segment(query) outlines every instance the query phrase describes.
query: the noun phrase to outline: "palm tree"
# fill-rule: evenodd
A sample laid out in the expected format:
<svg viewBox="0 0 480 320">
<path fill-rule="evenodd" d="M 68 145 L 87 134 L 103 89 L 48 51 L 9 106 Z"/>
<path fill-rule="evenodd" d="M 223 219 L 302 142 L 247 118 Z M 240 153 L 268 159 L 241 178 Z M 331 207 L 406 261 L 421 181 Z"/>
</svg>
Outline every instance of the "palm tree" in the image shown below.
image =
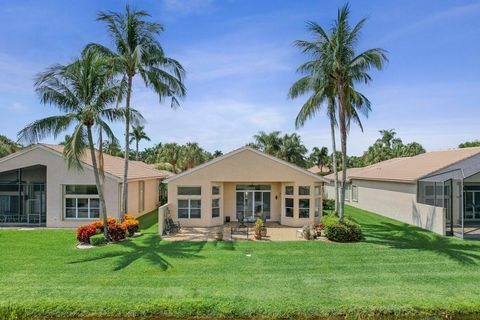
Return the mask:
<svg viewBox="0 0 480 320">
<path fill-rule="evenodd" d="M 198 143 L 194 143 L 190 142 L 184 145 L 182 149 L 182 162 L 185 169 L 190 169 L 204 162 L 205 158 L 204 157 L 204 151 L 203 149 L 199 147 Z"/>
<path fill-rule="evenodd" d="M 372 79 L 368 72 L 371 68 L 381 69 L 387 60 L 386 53 L 383 49 L 375 48 L 356 54 L 356 46 L 358 42 L 360 32 L 367 19 L 363 19 L 352 28 L 349 23 L 349 6 L 347 4 L 338 10 L 337 19 L 328 33 L 319 25 L 313 22 L 309 23 L 309 28 L 316 36 L 315 42 L 297 41 L 296 45 L 315 57 L 314 61 L 305 65 L 307 69 L 317 70 L 319 74 L 318 81 L 328 78 L 334 85 L 334 90 L 337 101 L 338 125 L 339 123 L 342 158 L 342 176 L 340 186 L 340 196 L 339 215 L 342 222 L 344 218 L 344 208 L 347 171 L 347 137 L 351 120 L 358 121 L 358 113 L 355 107 L 361 112 L 369 112 L 369 102 L 364 96 L 355 91 L 354 84 L 358 82 L 368 83 Z"/>
<path fill-rule="evenodd" d="M 182 147 L 176 143 L 168 143 L 161 145 L 159 149 L 158 148 L 157 162 L 166 162 L 172 165 L 173 171 L 173 172 L 177 172 L 178 168 L 178 164 L 180 160 L 181 156 Z"/>
<path fill-rule="evenodd" d="M 146 87 L 153 89 L 158 96 L 161 102 L 166 98 L 171 98 L 171 108 L 179 108 L 179 99 L 185 96 L 186 90 L 183 81 L 185 70 L 179 62 L 166 56 L 164 51 L 157 38 L 164 30 L 162 25 L 156 22 L 146 21 L 151 16 L 145 11 L 131 9 L 127 4 L 125 13 L 111 12 L 100 12 L 97 20 L 105 22 L 111 38 L 115 46 L 114 52 L 107 47 L 97 44 L 88 44 L 88 50 L 94 50 L 102 53 L 109 58 L 115 71 L 126 84 L 126 103 L 127 115 L 125 123 L 125 154 L 129 156 L 130 122 L 129 111 L 131 107 L 131 101 L 133 80 L 136 75 L 140 76 Z M 128 194 L 128 165 L 129 157 L 125 156 L 121 209 L 122 213 L 126 213 Z"/>
<path fill-rule="evenodd" d="M 276 156 L 280 150 L 280 146 L 282 142 L 282 138 L 280 136 L 280 131 L 275 131 L 268 133 L 261 131 L 257 134 L 253 136 L 255 141 L 254 145 L 259 149 L 264 152 L 268 154 Z"/>
<path fill-rule="evenodd" d="M 392 148 L 396 145 L 402 145 L 402 141 L 400 138 L 396 138 L 397 133 L 396 133 L 395 129 L 387 129 L 385 130 L 379 130 L 380 135 L 381 133 L 381 138 L 377 139 L 376 143 L 378 143 L 382 145 L 387 148 Z"/>
<path fill-rule="evenodd" d="M 102 218 L 105 226 L 107 225 L 107 209 L 105 203 L 103 185 L 101 181 L 93 137 L 94 131 L 104 131 L 110 140 L 115 141 L 115 137 L 107 122 L 123 120 L 126 110 L 121 108 L 109 108 L 123 92 L 123 88 L 120 83 L 112 79 L 107 67 L 106 60 L 92 52 L 84 51 L 81 57 L 67 65 L 55 65 L 37 76 L 35 84 L 36 92 L 40 95 L 41 103 L 55 105 L 63 114 L 49 117 L 35 121 L 20 131 L 18 135 L 19 139 L 34 143 L 39 141 L 50 135 L 57 136 L 72 126 L 75 128 L 67 140 L 64 149 L 64 154 L 68 167 L 82 169 L 81 158 L 86 150 L 85 145 L 89 149 L 98 193 Z M 104 231 L 107 237 L 107 227 Z"/>
<path fill-rule="evenodd" d="M 301 167 L 305 166 L 305 155 L 308 151 L 301 141 L 300 137 L 296 132 L 291 134 L 285 134 L 281 140 L 281 144 L 278 152 L 276 156 L 286 161 L 294 164 Z"/>
<path fill-rule="evenodd" d="M 0 158 L 16 152 L 20 150 L 23 147 L 5 136 L 4 135 L 0 135 Z"/>
<path fill-rule="evenodd" d="M 310 156 L 312 163 L 320 169 L 320 174 L 323 174 L 323 170 L 324 166 L 326 166 L 329 160 L 328 148 L 327 147 L 317 148 L 319 147 L 314 147 Z"/>
<path fill-rule="evenodd" d="M 110 155 L 118 157 L 123 157 L 123 153 L 121 149 L 121 147 L 117 140 L 113 141 L 107 140 L 102 142 L 104 143 L 103 144 L 102 149 L 104 153 Z"/>
<path fill-rule="evenodd" d="M 220 150 L 215 150 L 212 155 L 213 158 L 215 158 L 219 157 L 223 155 L 223 152 Z"/>
<path fill-rule="evenodd" d="M 135 158 L 138 162 L 139 158 L 139 143 L 141 140 L 145 140 L 149 141 L 151 140 L 146 134 L 144 131 L 144 126 L 137 125 L 132 127 L 132 131 L 130 134 L 130 141 L 128 142 L 132 143 L 134 140 L 136 144 L 136 154 Z"/>
</svg>

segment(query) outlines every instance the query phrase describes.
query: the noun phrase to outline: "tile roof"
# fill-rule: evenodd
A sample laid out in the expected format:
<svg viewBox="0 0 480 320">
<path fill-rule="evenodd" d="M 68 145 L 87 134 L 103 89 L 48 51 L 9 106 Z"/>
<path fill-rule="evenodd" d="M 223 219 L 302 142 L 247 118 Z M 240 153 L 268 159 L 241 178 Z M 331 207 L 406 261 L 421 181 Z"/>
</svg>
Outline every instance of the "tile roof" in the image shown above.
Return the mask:
<svg viewBox="0 0 480 320">
<path fill-rule="evenodd" d="M 155 169 L 153 165 L 148 164 L 138 161 L 130 160 L 129 163 L 128 180 L 153 179 L 153 178 L 164 179 L 173 177 L 175 174 L 168 171 Z M 104 171 L 110 174 L 121 179 L 123 178 L 124 158 L 112 156 L 104 153 Z M 60 153 L 63 153 L 64 148 L 62 145 L 42 144 L 43 146 Z M 82 157 L 81 161 L 88 165 L 92 165 L 91 158 L 87 152 Z"/>
<path fill-rule="evenodd" d="M 471 148 L 455 149 L 450 150 L 430 152 L 411 157 L 396 158 L 388 160 L 362 168 L 352 168 L 347 170 L 347 179 L 391 181 L 408 182 L 414 182 L 420 178 L 447 167 L 453 164 L 471 157 L 480 154 L 480 147 L 475 147 Z M 328 180 L 333 180 L 333 174 L 325 176 Z M 341 177 L 341 171 L 338 176 Z"/>
</svg>

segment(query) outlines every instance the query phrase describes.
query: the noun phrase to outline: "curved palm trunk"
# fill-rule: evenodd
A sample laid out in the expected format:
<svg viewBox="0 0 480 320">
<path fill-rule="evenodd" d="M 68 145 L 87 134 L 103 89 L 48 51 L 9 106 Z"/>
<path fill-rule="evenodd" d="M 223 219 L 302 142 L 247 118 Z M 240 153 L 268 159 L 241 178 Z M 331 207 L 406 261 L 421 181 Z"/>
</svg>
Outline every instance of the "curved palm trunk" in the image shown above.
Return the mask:
<svg viewBox="0 0 480 320">
<path fill-rule="evenodd" d="M 340 196 L 339 211 L 340 223 L 344 221 L 345 192 L 347 172 L 347 140 L 346 105 L 345 106 L 346 101 L 345 92 L 341 82 L 340 83 L 338 92 L 339 106 L 339 122 L 341 143 L 342 159 L 342 174 L 340 192 Z"/>
<path fill-rule="evenodd" d="M 335 127 L 334 101 L 330 100 L 329 103 L 330 128 L 331 132 L 332 146 L 332 157 L 334 177 L 335 202 L 335 205 L 334 210 L 335 214 L 338 214 L 339 200 L 338 177 L 338 169 L 336 155 L 336 146 Z"/>
<path fill-rule="evenodd" d="M 107 212 L 106 205 L 103 193 L 103 185 L 101 184 L 99 171 L 96 158 L 94 144 L 90 125 L 87 129 L 88 140 L 90 152 L 96 185 L 99 198 L 99 204 L 103 222 L 104 226 L 104 236 L 108 238 L 108 233 Z"/>
<path fill-rule="evenodd" d="M 130 103 L 132 87 L 132 78 L 133 77 L 129 76 L 127 86 L 126 106 L 125 137 L 125 143 L 124 166 L 124 171 L 122 188 L 122 192 L 121 211 L 122 215 L 126 214 L 128 209 L 128 173 L 129 153 L 130 149 L 129 144 L 130 122 Z"/>
</svg>

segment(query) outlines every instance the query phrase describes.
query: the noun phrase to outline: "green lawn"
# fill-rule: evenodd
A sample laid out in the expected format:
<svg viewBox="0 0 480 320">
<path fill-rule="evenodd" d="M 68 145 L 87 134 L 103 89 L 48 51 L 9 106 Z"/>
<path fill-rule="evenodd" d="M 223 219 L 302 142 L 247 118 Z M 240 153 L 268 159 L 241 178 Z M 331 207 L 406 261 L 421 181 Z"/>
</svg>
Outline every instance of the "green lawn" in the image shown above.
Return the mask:
<svg viewBox="0 0 480 320">
<path fill-rule="evenodd" d="M 16 231 L 0 230 L 0 313 L 14 309 L 38 316 L 118 316 L 143 315 L 245 317 L 256 316 L 285 317 L 340 315 L 404 314 L 414 317 L 427 314 L 480 313 L 480 242 L 470 242 L 443 237 L 357 209 L 348 208 L 348 214 L 362 225 L 366 238 L 364 242 L 353 244 L 326 243 L 316 241 L 304 242 L 173 242 L 161 241 L 156 234 L 156 216 L 147 216 L 141 220 L 146 234 L 133 240 L 90 250 L 76 250 L 75 231 L 57 230 Z"/>
</svg>

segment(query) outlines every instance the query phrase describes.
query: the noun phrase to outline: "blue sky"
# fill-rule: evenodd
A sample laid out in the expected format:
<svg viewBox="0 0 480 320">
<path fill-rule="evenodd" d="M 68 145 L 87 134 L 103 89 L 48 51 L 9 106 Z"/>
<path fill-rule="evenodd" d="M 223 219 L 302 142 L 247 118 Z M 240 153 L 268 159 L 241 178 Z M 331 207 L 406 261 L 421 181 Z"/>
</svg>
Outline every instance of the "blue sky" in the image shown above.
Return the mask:
<svg viewBox="0 0 480 320">
<path fill-rule="evenodd" d="M 171 111 L 168 104 L 160 104 L 154 94 L 136 81 L 133 103 L 147 118 L 146 129 L 153 142 L 180 142 L 197 141 L 208 150 L 227 151 L 245 145 L 258 130 L 294 132 L 293 121 L 304 99 L 287 100 L 288 87 L 300 76 L 294 72 L 304 58 L 292 44 L 295 39 L 309 39 L 304 22 L 313 20 L 328 28 L 344 1 L 212 0 L 185 0 L 129 1 L 135 7 L 147 10 L 167 28 L 160 39 L 168 55 L 179 60 L 187 70 L 186 83 L 188 94 L 179 110 Z M 371 99 L 373 111 L 368 119 L 364 119 L 364 134 L 354 127 L 349 138 L 349 153 L 358 155 L 375 141 L 380 129 L 395 128 L 404 142 L 418 141 L 429 150 L 453 148 L 464 140 L 480 139 L 480 78 L 480 1 L 405 1 L 359 1 L 351 1 L 352 22 L 368 17 L 358 49 L 381 47 L 389 51 L 390 62 L 382 72 L 372 72 L 374 81 L 368 86 L 359 88 Z M 40 1 L 2 1 L 0 9 L 0 109 L 2 124 L 0 132 L 12 138 L 30 121 L 56 113 L 55 107 L 41 105 L 33 89 L 33 76 L 53 63 L 68 63 L 89 41 L 110 45 L 104 26 L 95 20 L 99 10 L 123 10 L 125 2 L 117 0 L 87 1 L 44 0 Z M 322 114 L 298 131 L 307 147 L 331 145 L 327 121 Z M 122 136 L 121 126 L 115 125 L 118 138 Z M 152 143 L 141 143 L 144 148 Z"/>
</svg>

